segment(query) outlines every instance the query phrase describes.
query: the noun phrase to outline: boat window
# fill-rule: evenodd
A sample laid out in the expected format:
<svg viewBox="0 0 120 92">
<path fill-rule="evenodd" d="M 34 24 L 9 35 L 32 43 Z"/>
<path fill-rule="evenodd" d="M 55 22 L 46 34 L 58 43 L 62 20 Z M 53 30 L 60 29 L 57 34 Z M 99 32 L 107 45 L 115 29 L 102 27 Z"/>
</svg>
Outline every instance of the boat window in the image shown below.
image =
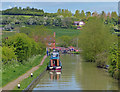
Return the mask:
<svg viewBox="0 0 120 92">
<path fill-rule="evenodd" d="M 58 54 L 54 53 L 53 52 L 53 57 L 58 57 Z"/>
<path fill-rule="evenodd" d="M 53 60 L 53 65 L 54 63 L 56 67 L 57 65 L 57 60 Z"/>
</svg>

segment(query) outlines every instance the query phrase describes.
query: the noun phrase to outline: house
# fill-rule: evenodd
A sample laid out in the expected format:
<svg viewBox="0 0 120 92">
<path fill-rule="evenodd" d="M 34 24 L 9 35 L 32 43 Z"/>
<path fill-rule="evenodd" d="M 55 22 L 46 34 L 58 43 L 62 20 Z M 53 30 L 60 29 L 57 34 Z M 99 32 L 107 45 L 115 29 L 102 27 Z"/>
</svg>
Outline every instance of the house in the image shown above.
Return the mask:
<svg viewBox="0 0 120 92">
<path fill-rule="evenodd" d="M 73 25 L 77 26 L 77 29 L 81 29 L 82 26 L 85 25 L 85 22 L 81 21 L 74 21 L 74 24 Z"/>
</svg>

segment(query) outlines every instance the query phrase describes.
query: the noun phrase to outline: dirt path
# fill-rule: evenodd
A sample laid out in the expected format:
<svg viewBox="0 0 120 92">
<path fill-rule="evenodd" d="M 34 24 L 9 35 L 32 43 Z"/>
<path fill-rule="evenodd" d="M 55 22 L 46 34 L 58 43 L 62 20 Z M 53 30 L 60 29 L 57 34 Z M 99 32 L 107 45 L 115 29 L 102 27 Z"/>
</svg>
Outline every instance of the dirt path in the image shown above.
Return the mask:
<svg viewBox="0 0 120 92">
<path fill-rule="evenodd" d="M 27 71 L 27 72 L 16 79 L 11 82 L 10 82 L 5 86 L 1 89 L 4 90 L 10 90 L 14 89 L 15 86 L 21 81 L 30 76 L 30 74 L 37 70 L 38 68 L 39 70 L 39 68 L 43 63 L 45 59 L 47 56 L 48 55 L 45 55 L 42 60 L 40 64 Z"/>
</svg>

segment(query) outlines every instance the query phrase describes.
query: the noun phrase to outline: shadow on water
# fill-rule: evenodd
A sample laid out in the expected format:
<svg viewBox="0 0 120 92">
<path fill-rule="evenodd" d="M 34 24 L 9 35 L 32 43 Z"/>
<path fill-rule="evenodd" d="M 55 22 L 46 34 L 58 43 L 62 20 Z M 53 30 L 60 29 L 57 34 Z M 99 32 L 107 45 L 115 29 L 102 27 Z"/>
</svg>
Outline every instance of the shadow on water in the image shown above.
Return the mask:
<svg viewBox="0 0 120 92">
<path fill-rule="evenodd" d="M 62 54 L 60 58 L 62 62 L 62 69 L 61 73 L 59 70 L 58 72 L 54 71 L 47 71 L 38 79 L 34 85 L 33 84 L 32 90 L 118 90 L 118 81 L 113 79 L 113 78 L 109 76 L 109 75 L 105 70 L 97 68 L 96 67 L 94 63 L 87 62 L 83 61 L 80 55 L 74 55 Z"/>
</svg>

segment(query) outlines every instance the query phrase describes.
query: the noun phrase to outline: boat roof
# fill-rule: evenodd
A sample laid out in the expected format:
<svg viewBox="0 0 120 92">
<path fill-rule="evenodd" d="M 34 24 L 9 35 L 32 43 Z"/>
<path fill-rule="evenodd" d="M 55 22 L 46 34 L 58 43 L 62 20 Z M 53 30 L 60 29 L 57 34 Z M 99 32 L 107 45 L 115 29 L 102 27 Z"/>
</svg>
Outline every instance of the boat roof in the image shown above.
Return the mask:
<svg viewBox="0 0 120 92">
<path fill-rule="evenodd" d="M 54 52 L 51 54 L 51 58 L 49 59 L 59 59 L 59 53 L 58 52 Z"/>
</svg>

